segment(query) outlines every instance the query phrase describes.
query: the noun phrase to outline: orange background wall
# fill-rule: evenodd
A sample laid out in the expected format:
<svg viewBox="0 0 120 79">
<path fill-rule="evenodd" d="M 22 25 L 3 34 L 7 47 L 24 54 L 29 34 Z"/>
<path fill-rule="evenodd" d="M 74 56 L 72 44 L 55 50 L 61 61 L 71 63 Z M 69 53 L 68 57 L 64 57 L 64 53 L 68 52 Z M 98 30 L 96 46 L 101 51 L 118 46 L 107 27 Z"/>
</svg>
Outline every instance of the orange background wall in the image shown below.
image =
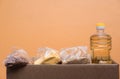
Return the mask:
<svg viewBox="0 0 120 79">
<path fill-rule="evenodd" d="M 38 48 L 41 47 L 47 46 L 53 48 L 59 49 L 61 48 L 74 46 L 83 45 L 89 46 L 89 39 L 90 35 L 96 32 L 95 28 L 95 24 L 98 22 L 102 22 L 106 23 L 106 32 L 110 34 L 112 36 L 113 48 L 111 52 L 111 55 L 113 59 L 119 63 L 120 63 L 120 0 L 0 0 L 0 79 L 5 79 L 6 77 L 5 66 L 4 68 L 3 62 L 4 58 L 10 53 L 12 48 L 15 47 L 19 48 L 23 48 L 29 52 L 30 56 L 31 56 L 35 55 Z"/>
</svg>

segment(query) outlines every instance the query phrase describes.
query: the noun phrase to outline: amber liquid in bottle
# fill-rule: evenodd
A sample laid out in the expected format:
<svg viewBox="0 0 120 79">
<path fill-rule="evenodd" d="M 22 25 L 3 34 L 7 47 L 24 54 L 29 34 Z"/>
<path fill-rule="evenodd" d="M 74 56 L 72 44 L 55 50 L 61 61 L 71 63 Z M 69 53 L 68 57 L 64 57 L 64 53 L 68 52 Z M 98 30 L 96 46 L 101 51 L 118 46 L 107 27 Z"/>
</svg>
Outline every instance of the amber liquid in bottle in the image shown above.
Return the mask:
<svg viewBox="0 0 120 79">
<path fill-rule="evenodd" d="M 92 57 L 92 61 L 93 63 L 104 64 L 108 64 L 112 63 L 110 56 L 111 44 L 111 36 L 107 34 L 104 33 L 104 27 L 98 27 L 97 29 L 97 33 L 91 36 L 90 39 L 90 43 L 93 56 Z"/>
</svg>

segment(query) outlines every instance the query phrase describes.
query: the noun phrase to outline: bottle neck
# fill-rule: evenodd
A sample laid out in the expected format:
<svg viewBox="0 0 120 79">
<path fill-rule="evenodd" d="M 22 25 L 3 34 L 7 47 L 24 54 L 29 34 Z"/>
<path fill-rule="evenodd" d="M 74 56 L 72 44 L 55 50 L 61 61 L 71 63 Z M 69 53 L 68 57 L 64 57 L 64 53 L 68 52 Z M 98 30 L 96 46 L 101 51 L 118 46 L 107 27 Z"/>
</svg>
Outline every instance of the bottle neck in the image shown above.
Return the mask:
<svg viewBox="0 0 120 79">
<path fill-rule="evenodd" d="M 97 30 L 98 35 L 99 34 L 103 34 L 104 33 L 104 29 L 100 30 Z"/>
</svg>

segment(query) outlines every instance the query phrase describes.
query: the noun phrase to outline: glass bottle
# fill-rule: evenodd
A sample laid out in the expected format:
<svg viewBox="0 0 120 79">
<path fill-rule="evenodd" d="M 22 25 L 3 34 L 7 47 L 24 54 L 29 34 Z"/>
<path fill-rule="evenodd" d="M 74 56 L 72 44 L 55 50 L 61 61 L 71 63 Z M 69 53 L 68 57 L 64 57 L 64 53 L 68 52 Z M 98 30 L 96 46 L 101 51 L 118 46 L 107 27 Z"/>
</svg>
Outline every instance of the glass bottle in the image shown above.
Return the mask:
<svg viewBox="0 0 120 79">
<path fill-rule="evenodd" d="M 96 26 L 97 33 L 91 36 L 90 39 L 90 44 L 92 52 L 93 57 L 92 55 L 92 61 L 93 63 L 106 64 L 112 63 L 110 56 L 110 51 L 112 46 L 111 45 L 111 36 L 107 34 L 104 32 L 105 26 L 105 24 L 103 23 L 98 23 Z"/>
</svg>

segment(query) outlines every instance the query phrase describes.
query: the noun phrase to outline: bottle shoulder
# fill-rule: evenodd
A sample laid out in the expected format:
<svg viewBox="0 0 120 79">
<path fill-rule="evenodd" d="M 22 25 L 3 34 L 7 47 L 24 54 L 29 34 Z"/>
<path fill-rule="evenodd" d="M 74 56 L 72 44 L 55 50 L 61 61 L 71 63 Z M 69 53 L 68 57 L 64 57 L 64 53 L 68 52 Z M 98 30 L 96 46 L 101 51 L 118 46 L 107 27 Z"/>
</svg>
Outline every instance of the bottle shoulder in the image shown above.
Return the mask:
<svg viewBox="0 0 120 79">
<path fill-rule="evenodd" d="M 112 37 L 108 34 L 104 33 L 100 34 L 97 33 L 97 34 L 90 35 L 92 36 L 89 38 L 94 39 L 101 38 L 112 39 Z"/>
</svg>

